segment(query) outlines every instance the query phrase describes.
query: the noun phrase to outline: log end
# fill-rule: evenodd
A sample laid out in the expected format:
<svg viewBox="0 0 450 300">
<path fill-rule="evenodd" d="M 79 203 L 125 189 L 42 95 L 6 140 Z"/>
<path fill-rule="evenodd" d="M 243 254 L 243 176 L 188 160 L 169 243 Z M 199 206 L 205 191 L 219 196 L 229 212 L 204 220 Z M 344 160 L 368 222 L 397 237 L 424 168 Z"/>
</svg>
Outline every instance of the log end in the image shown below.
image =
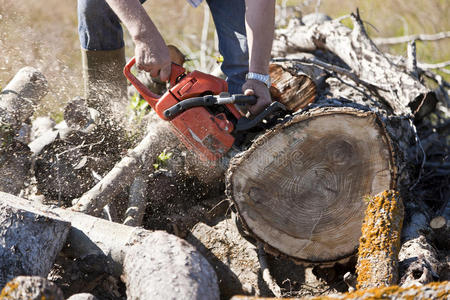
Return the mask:
<svg viewBox="0 0 450 300">
<path fill-rule="evenodd" d="M 374 113 L 347 108 L 329 108 L 312 110 L 297 115 L 288 122 L 275 128 L 255 141 L 250 149 L 233 159 L 227 174 L 227 194 L 237 207 L 242 222 L 254 236 L 269 246 L 276 252 L 287 255 L 297 261 L 316 264 L 333 263 L 347 258 L 356 252 L 361 234 L 360 230 L 367 204 L 362 198 L 366 195 L 375 195 L 395 185 L 395 170 L 391 145 L 383 127 Z"/>
</svg>

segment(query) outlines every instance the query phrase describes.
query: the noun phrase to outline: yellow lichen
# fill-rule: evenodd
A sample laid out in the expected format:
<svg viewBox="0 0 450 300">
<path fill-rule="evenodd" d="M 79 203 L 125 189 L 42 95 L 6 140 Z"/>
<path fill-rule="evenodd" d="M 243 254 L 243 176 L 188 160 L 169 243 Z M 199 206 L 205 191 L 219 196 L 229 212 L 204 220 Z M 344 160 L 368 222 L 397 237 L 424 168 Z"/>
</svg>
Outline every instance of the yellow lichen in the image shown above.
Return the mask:
<svg viewBox="0 0 450 300">
<path fill-rule="evenodd" d="M 358 261 L 357 268 L 358 280 L 357 288 L 365 288 L 392 284 L 395 280 L 397 257 L 400 246 L 400 236 L 403 219 L 403 204 L 397 192 L 393 191 L 386 191 L 366 201 L 368 203 L 362 228 L 362 234 L 358 251 Z"/>
<path fill-rule="evenodd" d="M 0 299 L 11 299 L 11 293 L 16 289 L 19 287 L 19 283 L 13 281 L 9 281 L 2 290 L 0 294 Z"/>
</svg>

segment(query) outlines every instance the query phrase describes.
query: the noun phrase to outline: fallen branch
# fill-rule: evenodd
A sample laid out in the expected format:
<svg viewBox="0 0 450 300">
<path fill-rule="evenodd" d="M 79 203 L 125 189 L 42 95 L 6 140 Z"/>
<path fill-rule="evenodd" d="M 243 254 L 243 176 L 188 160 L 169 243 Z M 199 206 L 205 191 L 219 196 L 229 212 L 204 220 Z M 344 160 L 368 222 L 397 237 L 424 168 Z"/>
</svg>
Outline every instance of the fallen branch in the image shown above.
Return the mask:
<svg viewBox="0 0 450 300">
<path fill-rule="evenodd" d="M 419 34 L 404 36 L 396 37 L 382 38 L 384 37 L 373 38 L 374 43 L 378 45 L 390 45 L 402 43 L 405 43 L 413 41 L 436 41 L 450 37 L 450 31 L 445 31 L 447 32 L 441 32 L 434 34 Z"/>
<path fill-rule="evenodd" d="M 358 253 L 358 262 L 356 268 L 357 276 L 357 289 L 363 289 L 395 285 L 398 279 L 398 255 L 400 248 L 400 240 L 404 213 L 404 209 L 402 201 L 397 193 L 393 191 L 384 191 L 384 192 L 367 199 L 368 203 L 363 224 Z"/>
</svg>

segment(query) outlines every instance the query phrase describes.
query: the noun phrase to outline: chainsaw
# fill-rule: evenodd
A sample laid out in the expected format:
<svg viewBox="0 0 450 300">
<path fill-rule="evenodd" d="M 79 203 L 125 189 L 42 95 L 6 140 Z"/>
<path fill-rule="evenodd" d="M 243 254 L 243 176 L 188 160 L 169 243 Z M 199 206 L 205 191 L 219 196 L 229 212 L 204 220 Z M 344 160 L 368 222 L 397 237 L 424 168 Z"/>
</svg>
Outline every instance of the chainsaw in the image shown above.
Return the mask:
<svg viewBox="0 0 450 300">
<path fill-rule="evenodd" d="M 160 118 L 170 122 L 175 133 L 187 148 L 193 151 L 204 161 L 215 161 L 223 157 L 233 147 L 238 147 L 238 136 L 242 136 L 242 133 L 254 128 L 276 112 L 285 110 L 284 105 L 278 102 L 274 102 L 258 115 L 251 119 L 243 115 L 235 105 L 254 105 L 257 100 L 255 96 L 237 95 L 229 95 L 226 80 L 198 71 L 186 72 L 186 69 L 172 62 L 169 83 L 169 89 L 162 95 L 157 95 L 152 92 L 130 72 L 136 60 L 132 58 L 124 68 L 124 74 L 131 83 L 155 111 Z"/>
</svg>

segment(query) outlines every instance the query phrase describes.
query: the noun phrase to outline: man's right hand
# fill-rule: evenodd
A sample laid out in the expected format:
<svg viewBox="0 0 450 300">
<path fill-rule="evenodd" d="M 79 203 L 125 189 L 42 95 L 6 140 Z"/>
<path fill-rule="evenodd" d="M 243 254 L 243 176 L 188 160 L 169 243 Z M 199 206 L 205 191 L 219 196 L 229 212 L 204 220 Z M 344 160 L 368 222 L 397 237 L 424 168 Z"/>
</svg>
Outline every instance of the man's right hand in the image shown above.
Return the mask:
<svg viewBox="0 0 450 300">
<path fill-rule="evenodd" d="M 152 77 L 159 77 L 163 81 L 168 81 L 171 70 L 171 62 L 168 49 L 160 33 L 138 0 L 105 0 L 126 26 L 135 44 L 135 50 L 136 64 L 139 69 L 149 72 Z"/>
<path fill-rule="evenodd" d="M 163 40 L 158 43 L 154 43 L 154 41 L 135 41 L 135 49 L 136 65 L 138 69 L 143 70 L 150 73 L 151 77 L 159 77 L 161 81 L 168 81 L 170 76 L 171 68 L 171 60 L 169 55 L 169 51 L 166 45 Z"/>
</svg>

